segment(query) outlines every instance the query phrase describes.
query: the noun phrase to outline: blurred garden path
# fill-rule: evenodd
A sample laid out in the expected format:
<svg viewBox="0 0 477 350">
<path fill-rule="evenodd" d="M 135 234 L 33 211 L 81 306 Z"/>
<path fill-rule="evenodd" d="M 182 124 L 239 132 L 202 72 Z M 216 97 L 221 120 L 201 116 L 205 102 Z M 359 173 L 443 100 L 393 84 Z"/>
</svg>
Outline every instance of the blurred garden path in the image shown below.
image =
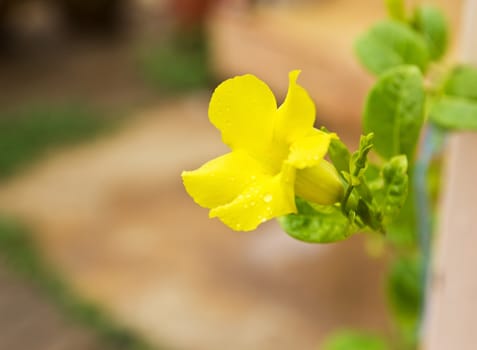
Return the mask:
<svg viewBox="0 0 477 350">
<path fill-rule="evenodd" d="M 40 350 L 105 350 L 105 344 L 101 342 L 92 331 L 77 325 L 65 318 L 40 292 L 24 281 L 16 276 L 6 269 L 2 261 L 0 265 L 0 349 L 23 350 L 31 349 Z"/>
<path fill-rule="evenodd" d="M 20 217 L 32 226 L 41 250 L 80 294 L 97 302 L 123 323 L 142 333 L 154 343 L 171 345 L 175 349 L 206 350 L 265 350 L 314 349 L 324 335 L 340 326 L 360 326 L 366 329 L 385 330 L 384 303 L 380 290 L 384 264 L 365 256 L 360 236 L 336 245 L 315 246 L 303 244 L 288 237 L 272 221 L 254 233 L 238 233 L 227 230 L 219 221 L 208 219 L 206 210 L 198 207 L 185 193 L 180 178 L 182 169 L 192 169 L 227 150 L 221 143 L 219 134 L 207 121 L 207 96 L 198 94 L 168 104 L 139 115 L 120 131 L 110 137 L 56 153 L 0 187 L 0 210 Z"/>
</svg>

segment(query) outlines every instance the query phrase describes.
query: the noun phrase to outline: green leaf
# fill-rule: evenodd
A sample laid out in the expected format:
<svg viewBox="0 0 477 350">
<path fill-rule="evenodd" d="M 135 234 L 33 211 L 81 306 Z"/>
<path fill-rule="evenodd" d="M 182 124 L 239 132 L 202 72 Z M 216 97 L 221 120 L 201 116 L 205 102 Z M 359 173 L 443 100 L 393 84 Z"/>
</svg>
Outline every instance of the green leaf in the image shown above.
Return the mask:
<svg viewBox="0 0 477 350">
<path fill-rule="evenodd" d="M 407 156 L 401 155 L 392 158 L 389 162 L 385 164 L 383 168 L 384 188 L 385 193 L 384 198 L 383 207 L 382 205 L 383 214 L 390 219 L 395 218 L 401 210 L 406 200 L 408 191 L 408 177 L 407 173 L 408 167 Z"/>
<path fill-rule="evenodd" d="M 477 100 L 475 101 L 457 97 L 444 96 L 433 103 L 431 109 L 429 116 L 430 120 L 442 128 L 454 130 L 477 130 Z"/>
<path fill-rule="evenodd" d="M 377 153 L 387 159 L 396 155 L 405 154 L 411 160 L 415 151 L 424 117 L 425 92 L 424 92 L 422 75 L 416 67 L 410 66 L 400 66 L 389 71 L 380 77 L 368 95 L 364 113 L 364 129 L 366 133 L 374 132 L 374 147 Z"/>
<path fill-rule="evenodd" d="M 332 163 L 335 167 L 341 174 L 342 171 L 349 172 L 350 153 L 347 147 L 338 139 L 332 139 L 329 147 L 328 154 Z"/>
<path fill-rule="evenodd" d="M 405 24 L 391 20 L 378 23 L 365 34 L 357 40 L 355 47 L 358 57 L 363 65 L 372 73 L 379 75 L 392 68 L 406 64 L 418 66 L 422 71 L 425 71 L 429 60 L 429 55 L 427 45 L 423 37 Z"/>
<path fill-rule="evenodd" d="M 391 18 L 400 21 L 405 21 L 406 17 L 405 8 L 405 4 L 404 0 L 386 0 L 386 6 L 388 14 Z"/>
<path fill-rule="evenodd" d="M 329 337 L 324 343 L 321 348 L 321 350 L 388 350 L 389 348 L 386 342 L 382 337 L 375 335 L 363 332 L 348 330 L 344 330 L 336 333 Z"/>
<path fill-rule="evenodd" d="M 422 5 L 417 7 L 414 16 L 413 23 L 417 31 L 421 33 L 427 44 L 430 58 L 433 60 L 438 60 L 445 54 L 448 44 L 448 27 L 445 16 L 440 9 L 430 5 Z"/>
<path fill-rule="evenodd" d="M 333 206 L 312 206 L 304 200 L 297 197 L 296 202 L 298 213 L 280 217 L 279 221 L 284 230 L 292 237 L 299 240 L 312 243 L 327 243 L 339 241 L 346 239 L 351 233 L 351 221 L 341 212 L 340 208 Z"/>
<path fill-rule="evenodd" d="M 467 65 L 462 65 L 454 67 L 454 68 L 449 75 L 444 87 L 444 91 L 447 95 L 464 98 L 473 99 L 477 100 L 477 68 Z"/>
</svg>

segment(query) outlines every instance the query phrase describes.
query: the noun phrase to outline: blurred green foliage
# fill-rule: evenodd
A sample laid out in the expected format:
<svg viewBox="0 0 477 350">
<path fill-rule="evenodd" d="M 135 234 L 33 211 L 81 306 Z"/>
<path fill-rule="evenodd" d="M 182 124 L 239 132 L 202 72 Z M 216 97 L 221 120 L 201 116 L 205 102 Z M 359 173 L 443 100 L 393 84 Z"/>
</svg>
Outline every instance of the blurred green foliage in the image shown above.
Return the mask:
<svg viewBox="0 0 477 350">
<path fill-rule="evenodd" d="M 358 39 L 355 45 L 355 51 L 362 64 L 372 73 L 376 75 L 380 75 L 390 69 L 402 65 L 415 65 L 425 72 L 429 63 L 429 54 L 426 41 L 416 32 L 406 24 L 390 19 L 378 23 Z"/>
<path fill-rule="evenodd" d="M 449 38 L 449 31 L 447 21 L 444 14 L 440 9 L 428 4 L 423 4 L 416 7 L 413 16 L 411 23 L 418 33 L 420 33 L 424 39 L 427 45 L 430 59 L 433 60 L 438 60 L 442 58 L 447 51 Z"/>
<path fill-rule="evenodd" d="M 73 144 L 86 139 L 90 139 L 107 130 L 111 130 L 116 121 L 104 117 L 99 112 L 84 106 L 73 105 L 53 106 L 44 105 L 24 107 L 20 110 L 6 113 L 0 113 L 0 179 L 10 176 L 34 160 L 56 147 L 63 145 Z"/>
<path fill-rule="evenodd" d="M 457 65 L 449 72 L 442 88 L 442 92 L 433 98 L 429 116 L 430 120 L 441 128 L 449 130 L 477 130 L 477 68 L 467 65 Z"/>
<path fill-rule="evenodd" d="M 363 332 L 359 332 L 350 330 L 344 330 L 336 333 L 329 337 L 326 342 L 322 345 L 321 350 L 388 350 L 389 348 L 385 340 L 378 336 L 371 334 Z"/>
<path fill-rule="evenodd" d="M 162 92 L 168 94 L 186 92 L 197 89 L 209 87 L 212 80 L 209 69 L 206 40 L 201 32 L 194 33 L 187 33 L 177 34 L 159 44 L 142 50 L 138 62 L 139 71 L 145 81 Z"/>
<path fill-rule="evenodd" d="M 406 348 L 413 348 L 417 347 L 418 341 L 418 336 L 419 318 L 421 313 L 423 293 L 422 289 L 423 287 L 420 281 L 422 277 L 421 275 L 422 267 L 417 257 L 399 257 L 394 261 L 390 267 L 387 284 L 387 296 L 401 336 L 401 340 Z"/>
<path fill-rule="evenodd" d="M 443 57 L 448 48 L 449 30 L 446 18 L 440 9 L 428 4 L 423 4 L 416 6 L 411 14 L 406 14 L 405 2 L 401 0 L 385 0 L 389 18 L 374 25 L 358 39 L 355 45 L 356 53 L 363 66 L 372 73 L 379 75 L 392 68 L 402 65 L 416 65 L 424 74 L 432 62 L 437 61 Z"/>
<path fill-rule="evenodd" d="M 467 65 L 456 65 L 451 71 L 448 75 L 446 80 L 444 84 L 444 94 L 454 97 L 458 97 L 467 99 L 472 100 L 477 100 L 477 68 Z"/>
</svg>

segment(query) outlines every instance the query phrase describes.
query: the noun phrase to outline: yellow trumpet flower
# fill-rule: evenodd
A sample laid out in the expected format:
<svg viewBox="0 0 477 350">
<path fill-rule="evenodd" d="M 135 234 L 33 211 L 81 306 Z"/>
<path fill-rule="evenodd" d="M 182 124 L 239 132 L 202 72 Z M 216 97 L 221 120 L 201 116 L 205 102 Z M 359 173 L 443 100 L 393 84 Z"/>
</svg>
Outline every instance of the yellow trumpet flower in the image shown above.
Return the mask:
<svg viewBox="0 0 477 350">
<path fill-rule="evenodd" d="M 272 92 L 267 85 L 256 77 L 249 74 L 226 80 L 215 89 L 209 105 L 209 119 L 214 126 L 221 131 L 223 142 L 230 147 L 231 152 L 210 161 L 195 171 L 183 171 L 182 177 L 186 190 L 199 205 L 210 209 L 209 217 L 217 217 L 228 226 L 237 231 L 247 231 L 255 229 L 259 224 L 272 218 L 296 212 L 295 194 L 309 201 L 319 204 L 333 204 L 343 197 L 343 186 L 334 167 L 323 158 L 327 153 L 331 138 L 336 136 L 318 130 L 313 127 L 315 119 L 315 106 L 305 89 L 296 83 L 300 71 L 296 70 L 289 73 L 289 89 L 284 103 L 277 109 L 277 102 Z"/>
</svg>

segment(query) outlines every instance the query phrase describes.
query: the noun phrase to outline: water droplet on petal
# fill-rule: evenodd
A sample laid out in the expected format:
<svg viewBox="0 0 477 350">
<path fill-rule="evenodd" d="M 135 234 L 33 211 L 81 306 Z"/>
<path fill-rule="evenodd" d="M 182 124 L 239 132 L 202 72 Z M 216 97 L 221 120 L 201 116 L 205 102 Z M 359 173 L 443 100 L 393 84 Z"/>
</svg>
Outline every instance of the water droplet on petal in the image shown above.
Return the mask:
<svg viewBox="0 0 477 350">
<path fill-rule="evenodd" d="M 270 194 L 265 194 L 263 198 L 263 199 L 266 203 L 270 203 L 273 199 L 273 196 Z"/>
</svg>

